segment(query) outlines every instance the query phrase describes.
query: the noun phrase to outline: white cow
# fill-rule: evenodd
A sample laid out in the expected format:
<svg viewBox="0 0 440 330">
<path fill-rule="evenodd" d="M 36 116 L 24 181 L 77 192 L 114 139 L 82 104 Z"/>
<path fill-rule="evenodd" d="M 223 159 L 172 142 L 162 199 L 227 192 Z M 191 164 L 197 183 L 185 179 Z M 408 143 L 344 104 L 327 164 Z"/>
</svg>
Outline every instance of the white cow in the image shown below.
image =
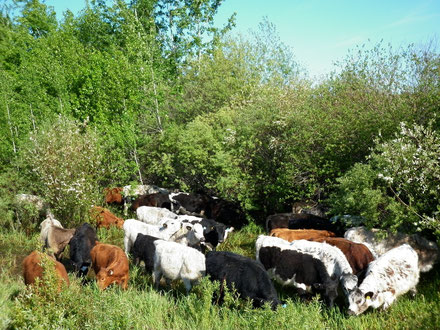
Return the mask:
<svg viewBox="0 0 440 330">
<path fill-rule="evenodd" d="M 124 232 L 124 246 L 126 254 L 128 255 L 136 239 L 138 233 L 141 233 L 145 235 L 148 235 L 162 239 L 167 240 L 174 234 L 181 229 L 181 223 L 176 220 L 170 220 L 165 223 L 161 226 L 147 224 L 137 220 L 133 219 L 129 219 L 124 222 L 123 228 Z"/>
<path fill-rule="evenodd" d="M 348 313 L 352 315 L 358 315 L 366 311 L 369 307 L 386 309 L 394 302 L 396 298 L 410 291 L 414 294 L 416 293 L 416 286 L 419 280 L 418 255 L 411 246 L 405 244 L 390 250 L 377 259 L 371 262 L 366 272 L 365 278 L 360 286 L 349 295 L 349 308 Z"/>
<path fill-rule="evenodd" d="M 52 226 L 63 228 L 62 224 L 57 220 L 51 217 L 49 217 L 40 223 L 40 241 L 44 244 L 46 244 L 49 230 Z"/>
<path fill-rule="evenodd" d="M 136 211 L 137 219 L 145 223 L 156 225 L 161 225 L 167 221 L 172 219 L 176 219 L 178 216 L 174 213 L 165 208 L 156 207 L 148 206 L 140 206 Z"/>
<path fill-rule="evenodd" d="M 159 240 L 154 242 L 156 249 L 154 259 L 153 281 L 157 289 L 161 278 L 163 276 L 168 280 L 166 281 L 173 280 L 182 279 L 187 292 L 189 292 L 193 283 L 199 280 L 203 275 L 204 277 L 206 271 L 205 258 L 204 254 L 192 248 L 173 242 Z"/>
<path fill-rule="evenodd" d="M 439 248 L 436 243 L 428 240 L 418 234 L 409 235 L 401 233 L 396 233 L 394 234 L 390 232 L 386 233 L 378 229 L 374 229 L 370 230 L 362 226 L 350 228 L 346 231 L 344 237 L 354 242 L 365 244 L 376 257 L 381 255 L 394 248 L 408 243 L 416 252 L 419 258 L 419 267 L 421 272 L 428 272 L 439 259 L 440 255 Z M 380 234 L 387 234 L 381 236 Z"/>
</svg>

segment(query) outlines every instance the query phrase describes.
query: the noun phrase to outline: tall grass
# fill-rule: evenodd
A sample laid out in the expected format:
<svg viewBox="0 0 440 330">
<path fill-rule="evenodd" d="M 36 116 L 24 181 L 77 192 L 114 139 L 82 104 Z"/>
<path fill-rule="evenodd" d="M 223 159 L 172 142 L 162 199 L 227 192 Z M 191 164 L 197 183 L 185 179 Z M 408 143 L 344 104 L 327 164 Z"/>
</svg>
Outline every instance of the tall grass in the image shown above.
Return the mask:
<svg viewBox="0 0 440 330">
<path fill-rule="evenodd" d="M 272 311 L 268 306 L 261 309 L 252 308 L 250 302 L 237 299 L 231 292 L 221 306 L 212 303 L 212 294 L 218 287 L 205 278 L 186 296 L 182 283 L 173 283 L 171 287 L 165 286 L 156 291 L 152 285 L 151 276 L 145 274 L 143 267 L 131 265 L 129 289 L 124 291 L 117 287 L 111 287 L 107 290 L 100 291 L 94 281 L 93 271 L 89 275 L 89 284 L 83 285 L 73 274 L 69 274 L 71 286 L 59 294 L 50 295 L 43 298 L 30 288 L 25 288 L 21 275 L 21 260 L 38 245 L 38 234 L 29 237 L 19 232 L 2 232 L 0 236 L 0 262 L 1 266 L 0 281 L 0 327 L 5 328 L 86 328 L 105 329 L 128 328 L 171 329 L 233 329 L 242 328 L 273 329 L 286 328 L 329 329 L 430 328 L 435 329 L 440 323 L 440 267 L 421 277 L 418 294 L 414 300 L 407 296 L 402 297 L 387 311 L 374 310 L 357 317 L 347 316 L 345 305 L 329 309 L 317 297 L 307 302 L 301 301 L 292 291 L 277 286 L 281 299 L 286 300 L 286 307 Z M 254 244 L 256 237 L 264 231 L 257 226 L 251 225 L 237 232 L 233 232 L 221 249 L 234 251 L 251 257 L 255 255 Z M 122 246 L 123 232 L 116 228 L 108 231 L 100 229 L 97 234 L 101 241 Z"/>
</svg>

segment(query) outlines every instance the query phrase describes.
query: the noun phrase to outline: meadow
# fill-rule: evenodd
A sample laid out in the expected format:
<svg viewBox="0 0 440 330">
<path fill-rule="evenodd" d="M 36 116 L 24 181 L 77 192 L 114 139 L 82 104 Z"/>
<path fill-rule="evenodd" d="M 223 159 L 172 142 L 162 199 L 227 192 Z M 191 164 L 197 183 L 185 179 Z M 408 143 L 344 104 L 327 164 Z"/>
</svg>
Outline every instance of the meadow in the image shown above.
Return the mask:
<svg viewBox="0 0 440 330">
<path fill-rule="evenodd" d="M 414 299 L 407 295 L 400 297 L 388 311 L 371 310 L 360 316 L 348 316 L 343 298 L 338 298 L 338 306 L 330 309 L 316 297 L 308 301 L 301 301 L 292 289 L 276 286 L 280 298 L 286 301 L 286 307 L 272 311 L 269 307 L 254 309 L 249 302 L 237 298 L 230 292 L 221 306 L 212 303 L 212 295 L 217 286 L 205 278 L 187 295 L 181 282 L 172 283 L 172 287 L 167 287 L 163 283 L 158 291 L 153 288 L 150 275 L 145 274 L 143 266 L 130 265 L 129 289 L 124 291 L 117 287 L 111 287 L 104 291 L 100 291 L 94 281 L 93 270 L 89 272 L 87 283 L 82 283 L 73 273 L 69 273 L 71 285 L 59 294 L 50 288 L 39 293 L 25 287 L 21 273 L 22 269 L 21 263 L 24 257 L 39 246 L 39 233 L 34 233 L 29 236 L 20 231 L 1 231 L 0 239 L 0 327 L 5 329 L 26 328 L 41 329 L 58 328 L 80 328 L 109 329 L 131 328 L 166 329 L 275 329 L 286 328 L 315 329 L 436 329 L 440 323 L 440 267 L 436 267 L 430 272 L 421 276 L 417 295 Z M 238 231 L 232 233 L 228 239 L 219 249 L 236 252 L 254 258 L 254 244 L 258 235 L 263 233 L 263 228 L 251 224 Z M 98 236 L 101 241 L 123 247 L 123 231 L 116 228 L 98 230 Z M 68 251 L 65 251 L 63 262 L 69 271 Z"/>
</svg>

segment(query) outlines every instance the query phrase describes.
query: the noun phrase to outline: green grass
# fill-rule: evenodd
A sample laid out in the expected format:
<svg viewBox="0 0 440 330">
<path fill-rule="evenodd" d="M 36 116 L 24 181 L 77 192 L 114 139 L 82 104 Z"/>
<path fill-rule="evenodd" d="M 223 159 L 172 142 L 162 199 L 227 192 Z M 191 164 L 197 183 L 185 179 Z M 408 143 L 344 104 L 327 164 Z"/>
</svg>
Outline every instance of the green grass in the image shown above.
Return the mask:
<svg viewBox="0 0 440 330">
<path fill-rule="evenodd" d="M 280 298 L 287 301 L 287 306 L 273 311 L 268 308 L 253 309 L 249 302 L 237 299 L 232 295 L 228 295 L 223 306 L 212 305 L 212 294 L 217 287 L 205 278 L 186 296 L 182 283 L 173 283 L 171 288 L 164 286 L 157 291 L 152 286 L 151 276 L 145 274 L 142 267 L 131 266 L 129 288 L 125 291 L 112 287 L 102 292 L 97 287 L 93 279 L 93 271 L 90 275 L 90 284 L 84 286 L 70 273 L 71 286 L 59 294 L 50 290 L 42 297 L 24 286 L 21 274 L 21 261 L 29 253 L 38 246 L 38 233 L 30 237 L 18 232 L 2 232 L 0 238 L 0 328 L 33 328 L 37 329 L 60 328 L 74 328 L 115 329 L 121 328 L 148 329 L 282 329 L 292 328 L 311 329 L 436 329 L 440 323 L 440 271 L 439 267 L 427 274 L 422 275 L 418 289 L 419 293 L 414 300 L 407 296 L 403 296 L 387 311 L 374 310 L 357 317 L 347 315 L 345 306 L 328 309 L 317 297 L 307 302 L 301 301 L 289 290 L 277 286 Z M 253 257 L 255 253 L 254 244 L 256 237 L 264 231 L 256 226 L 251 225 L 238 232 L 233 232 L 221 249 L 232 251 Z M 100 229 L 97 234 L 101 241 L 122 246 L 123 232 L 115 228 L 110 230 Z M 66 250 L 65 257 L 69 256 Z"/>
</svg>

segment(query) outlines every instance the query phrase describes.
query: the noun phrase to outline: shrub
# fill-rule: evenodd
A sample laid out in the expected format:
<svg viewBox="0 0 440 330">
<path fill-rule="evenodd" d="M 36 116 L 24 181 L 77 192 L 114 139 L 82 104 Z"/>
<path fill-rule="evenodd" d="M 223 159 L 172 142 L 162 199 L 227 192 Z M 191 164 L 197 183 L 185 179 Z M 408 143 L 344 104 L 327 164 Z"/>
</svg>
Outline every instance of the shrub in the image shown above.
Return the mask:
<svg viewBox="0 0 440 330">
<path fill-rule="evenodd" d="M 36 193 L 44 198 L 51 208 L 56 217 L 66 225 L 70 226 L 81 223 L 87 215 L 91 205 L 97 203 L 99 197 L 99 181 L 102 174 L 101 163 L 102 156 L 94 132 L 87 127 L 60 115 L 54 122 L 50 121 L 42 125 L 41 129 L 35 130 L 30 136 L 30 143 L 24 148 L 22 164 L 24 171 L 32 183 Z"/>
<path fill-rule="evenodd" d="M 410 233 L 425 230 L 433 232 L 440 238 L 440 192 L 438 188 L 440 181 L 440 135 L 430 127 L 424 127 L 416 124 L 410 127 L 403 123 L 393 139 L 383 142 L 376 141 L 376 145 L 368 158 L 368 164 L 357 164 L 342 177 L 338 179 L 336 191 L 330 198 L 333 213 L 350 213 L 364 216 L 367 220 L 367 225 L 404 231 Z"/>
</svg>

